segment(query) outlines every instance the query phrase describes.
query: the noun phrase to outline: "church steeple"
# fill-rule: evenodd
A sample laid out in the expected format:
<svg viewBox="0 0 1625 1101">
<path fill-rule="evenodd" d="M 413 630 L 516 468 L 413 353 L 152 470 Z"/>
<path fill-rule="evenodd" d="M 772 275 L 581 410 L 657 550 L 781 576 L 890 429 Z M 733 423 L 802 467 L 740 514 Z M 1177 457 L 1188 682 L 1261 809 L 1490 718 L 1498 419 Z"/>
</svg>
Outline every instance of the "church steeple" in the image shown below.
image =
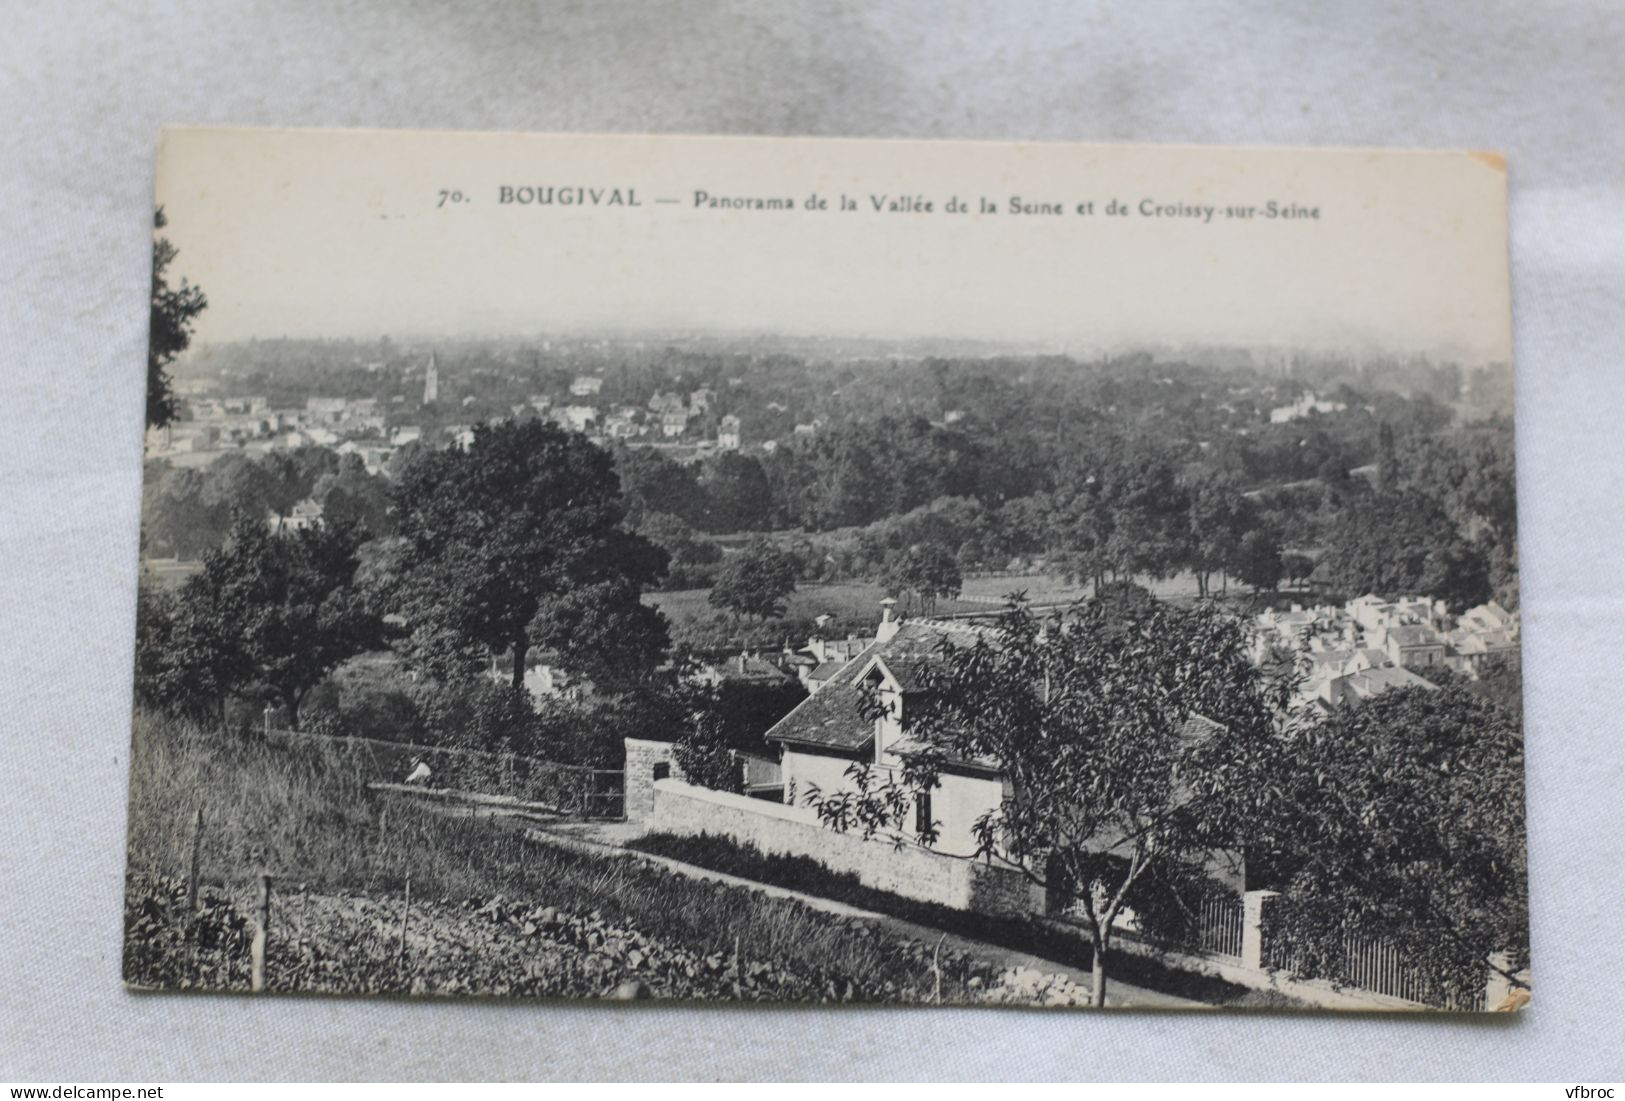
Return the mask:
<svg viewBox="0 0 1625 1101">
<path fill-rule="evenodd" d="M 436 403 L 438 399 L 438 372 L 435 355 L 431 352 L 426 370 L 424 386 L 423 404 L 428 405 Z"/>
</svg>

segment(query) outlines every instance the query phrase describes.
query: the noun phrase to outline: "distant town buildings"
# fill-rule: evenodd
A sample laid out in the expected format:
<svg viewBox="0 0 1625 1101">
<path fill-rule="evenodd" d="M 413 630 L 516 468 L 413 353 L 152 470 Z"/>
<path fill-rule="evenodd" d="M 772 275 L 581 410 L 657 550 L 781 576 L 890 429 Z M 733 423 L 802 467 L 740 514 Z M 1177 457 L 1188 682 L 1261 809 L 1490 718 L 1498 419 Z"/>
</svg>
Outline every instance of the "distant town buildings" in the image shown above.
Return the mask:
<svg viewBox="0 0 1625 1101">
<path fill-rule="evenodd" d="M 1388 601 L 1368 593 L 1341 606 L 1292 607 L 1286 611 L 1267 610 L 1255 617 L 1254 656 L 1259 662 L 1285 657 L 1293 659 L 1304 678 L 1299 690 L 1299 702 L 1317 701 L 1325 706 L 1364 699 L 1393 687 L 1432 685 L 1419 671 L 1441 668 L 1476 679 L 1492 656 L 1517 656 L 1517 617 L 1492 601 L 1452 618 L 1442 602 L 1414 595 Z"/>
<path fill-rule="evenodd" d="M 288 516 L 282 516 L 273 512 L 268 515 L 267 525 L 274 531 L 296 531 L 316 525 L 321 521 L 324 512 L 322 504 L 312 499 L 307 498 L 295 504 Z"/>
<path fill-rule="evenodd" d="M 790 683 L 792 675 L 758 654 L 743 652 L 716 662 L 703 664 L 690 678 L 694 683 L 712 686 L 718 686 L 726 682 L 769 686 Z"/>
<path fill-rule="evenodd" d="M 594 396 L 600 393 L 604 380 L 598 376 L 583 375 L 576 377 L 570 386 L 570 394 L 577 397 Z"/>
<path fill-rule="evenodd" d="M 728 415 L 721 418 L 716 443 L 718 449 L 722 451 L 739 451 L 741 444 L 741 422 L 739 417 L 734 415 Z"/>
<path fill-rule="evenodd" d="M 1345 403 L 1317 399 L 1313 392 L 1308 392 L 1289 405 L 1277 407 L 1270 410 L 1270 421 L 1275 424 L 1284 423 L 1316 414 L 1325 414 L 1342 411 L 1347 408 Z"/>
</svg>

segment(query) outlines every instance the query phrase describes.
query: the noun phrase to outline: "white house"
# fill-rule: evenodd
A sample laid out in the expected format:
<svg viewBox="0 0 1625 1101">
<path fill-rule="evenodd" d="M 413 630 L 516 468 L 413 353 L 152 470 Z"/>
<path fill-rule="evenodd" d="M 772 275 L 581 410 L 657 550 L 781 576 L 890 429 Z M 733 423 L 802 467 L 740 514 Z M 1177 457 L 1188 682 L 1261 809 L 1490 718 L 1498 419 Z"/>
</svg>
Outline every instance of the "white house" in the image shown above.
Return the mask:
<svg viewBox="0 0 1625 1101">
<path fill-rule="evenodd" d="M 560 410 L 558 415 L 562 417 L 564 424 L 574 431 L 584 432 L 598 420 L 598 411 L 596 407 L 579 405 L 569 405 Z"/>
<path fill-rule="evenodd" d="M 900 721 L 909 693 L 917 689 L 921 670 L 944 640 L 970 646 L 980 629 L 968 625 L 936 621 L 897 622 L 888 607 L 874 641 L 848 660 L 813 693 L 767 732 L 766 741 L 780 746 L 780 763 L 786 803 L 799 804 L 812 786 L 829 793 L 852 785 L 845 772 L 857 760 L 888 770 L 901 767 L 898 750 L 905 747 Z M 1004 797 L 1004 779 L 990 762 L 953 761 L 943 773 L 937 788 L 918 799 L 915 812 L 905 824 L 905 832 L 916 833 L 926 821 L 935 821 L 940 835 L 935 850 L 948 855 L 970 856 L 977 848 L 972 826 L 979 817 L 998 808 Z M 865 718 L 864 700 L 873 691 L 887 707 L 881 718 Z"/>
<path fill-rule="evenodd" d="M 1312 414 L 1324 414 L 1342 411 L 1347 408 L 1345 403 L 1317 399 L 1313 392 L 1307 392 L 1292 404 L 1271 409 L 1270 414 L 1271 423 L 1279 424 L 1306 417 Z"/>
<path fill-rule="evenodd" d="M 739 417 L 734 415 L 727 415 L 721 418 L 716 442 L 718 450 L 727 451 L 739 451 L 741 444 L 741 422 Z"/>
</svg>

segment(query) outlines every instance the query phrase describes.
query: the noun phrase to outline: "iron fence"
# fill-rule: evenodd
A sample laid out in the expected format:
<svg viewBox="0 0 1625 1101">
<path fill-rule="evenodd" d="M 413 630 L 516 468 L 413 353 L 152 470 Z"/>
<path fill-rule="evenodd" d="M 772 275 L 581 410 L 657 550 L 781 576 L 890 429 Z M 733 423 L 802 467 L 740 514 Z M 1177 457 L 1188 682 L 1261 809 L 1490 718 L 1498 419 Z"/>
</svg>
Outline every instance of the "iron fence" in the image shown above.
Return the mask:
<svg viewBox="0 0 1625 1101">
<path fill-rule="evenodd" d="M 624 818 L 624 770 L 566 764 L 535 757 L 461 748 L 284 730 L 268 729 L 265 733 L 270 744 L 288 747 L 303 745 L 319 746 L 343 759 L 370 782 L 417 783 L 430 790 L 449 790 L 510 797 L 567 817 L 588 818 Z"/>
</svg>

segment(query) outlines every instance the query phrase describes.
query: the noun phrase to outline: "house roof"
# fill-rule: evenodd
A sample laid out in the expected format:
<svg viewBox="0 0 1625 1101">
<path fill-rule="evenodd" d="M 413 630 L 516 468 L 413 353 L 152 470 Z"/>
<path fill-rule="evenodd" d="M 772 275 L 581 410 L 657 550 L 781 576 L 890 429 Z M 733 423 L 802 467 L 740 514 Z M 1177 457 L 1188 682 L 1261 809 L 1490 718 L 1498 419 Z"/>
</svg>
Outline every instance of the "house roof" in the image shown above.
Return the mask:
<svg viewBox="0 0 1625 1101">
<path fill-rule="evenodd" d="M 1441 645 L 1442 641 L 1436 632 L 1426 626 L 1412 625 L 1389 627 L 1388 634 L 1389 639 L 1402 647 Z"/>
<path fill-rule="evenodd" d="M 873 724 L 862 715 L 862 693 L 855 676 L 859 661 L 867 665 L 866 657 L 881 644 L 875 643 L 856 658 L 843 664 L 822 688 L 800 703 L 768 730 L 765 736 L 767 741 L 781 741 L 856 751 L 869 744 L 873 736 Z M 823 665 L 813 675 L 822 673 Z"/>
<path fill-rule="evenodd" d="M 889 640 L 871 642 L 848 661 L 822 663 L 809 676 L 827 682 L 777 723 L 764 735 L 768 741 L 783 741 L 855 751 L 871 743 L 874 723 L 862 715 L 863 690 L 860 680 L 877 656 L 882 658 L 888 670 L 908 692 L 916 684 L 925 660 L 944 640 L 957 645 L 970 645 L 981 629 L 965 624 L 926 620 L 917 620 L 902 624 Z"/>
<path fill-rule="evenodd" d="M 1391 666 L 1360 671 L 1344 678 L 1346 690 L 1359 698 L 1369 698 L 1391 689 L 1407 687 L 1421 687 L 1434 690 L 1435 685 L 1408 669 Z"/>
<path fill-rule="evenodd" d="M 903 624 L 891 639 L 874 642 L 830 674 L 826 683 L 767 731 L 764 740 L 823 747 L 850 752 L 861 752 L 873 743 L 875 722 L 863 714 L 864 679 L 877 660 L 906 692 L 918 689 L 923 671 L 943 643 L 969 647 L 989 629 L 963 622 L 916 620 Z M 1187 739 L 1204 739 L 1220 727 L 1203 716 L 1191 715 L 1180 732 Z M 990 762 L 959 762 L 980 767 L 993 767 Z M 824 663 L 812 675 L 821 676 L 831 663 Z"/>
<path fill-rule="evenodd" d="M 788 679 L 788 674 L 763 658 L 753 655 L 740 654 L 729 657 L 711 667 L 719 677 L 729 679 L 771 680 L 775 681 Z"/>
</svg>

